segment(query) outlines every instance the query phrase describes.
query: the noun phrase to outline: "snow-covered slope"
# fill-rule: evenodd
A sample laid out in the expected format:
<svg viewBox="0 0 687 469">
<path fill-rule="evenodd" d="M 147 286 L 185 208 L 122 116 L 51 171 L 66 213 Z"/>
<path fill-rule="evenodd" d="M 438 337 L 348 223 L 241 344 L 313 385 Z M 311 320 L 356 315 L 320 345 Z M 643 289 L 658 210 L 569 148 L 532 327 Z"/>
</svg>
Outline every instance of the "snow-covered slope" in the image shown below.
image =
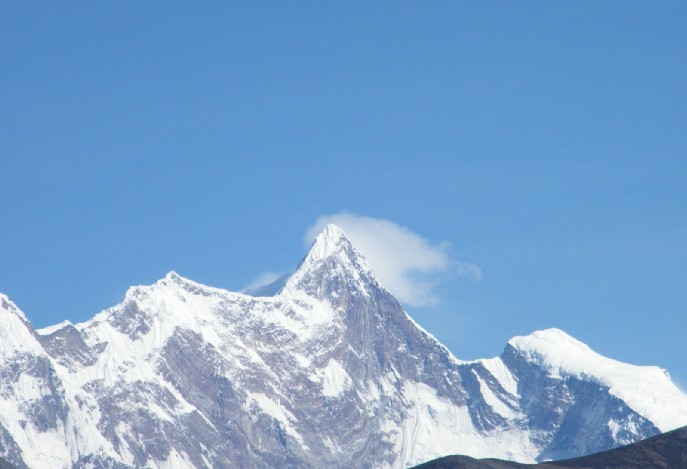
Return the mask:
<svg viewBox="0 0 687 469">
<path fill-rule="evenodd" d="M 337 226 L 327 226 L 297 269 L 272 296 L 257 297 L 204 286 L 171 273 L 153 285 L 129 288 L 123 302 L 76 326 L 68 322 L 36 331 L 11 301 L 0 295 L 0 455 L 20 467 L 40 468 L 339 467 L 403 467 L 452 453 L 527 461 L 582 455 L 635 441 L 687 423 L 687 397 L 679 392 L 660 369 L 622 364 L 602 357 L 557 329 L 512 339 L 500 357 L 470 362 L 459 361 L 406 314 L 391 294 L 378 283 L 371 268 Z M 274 288 L 253 291 L 273 293 Z"/>
<path fill-rule="evenodd" d="M 582 343 L 558 329 L 541 330 L 525 337 L 514 337 L 508 343 L 512 347 L 542 369 L 551 377 L 566 377 L 595 382 L 608 389 L 609 393 L 625 402 L 632 410 L 648 418 L 662 433 L 684 425 L 687 414 L 687 402 L 683 393 L 671 382 L 669 374 L 663 369 L 653 366 L 636 366 L 620 362 L 601 356 Z"/>
</svg>

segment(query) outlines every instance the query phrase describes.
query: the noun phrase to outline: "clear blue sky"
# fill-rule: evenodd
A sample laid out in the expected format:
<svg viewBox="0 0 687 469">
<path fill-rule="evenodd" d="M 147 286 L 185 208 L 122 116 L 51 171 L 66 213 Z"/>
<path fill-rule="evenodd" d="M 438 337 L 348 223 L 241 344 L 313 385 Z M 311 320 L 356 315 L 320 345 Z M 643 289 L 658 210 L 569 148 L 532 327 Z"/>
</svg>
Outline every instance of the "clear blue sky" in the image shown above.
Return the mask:
<svg viewBox="0 0 687 469">
<path fill-rule="evenodd" d="M 171 270 L 206 284 L 238 291 L 263 271 L 288 271 L 304 255 L 303 234 L 319 217 L 346 212 L 390 220 L 418 234 L 434 245 L 448 243 L 451 258 L 480 266 L 482 279 L 467 278 L 450 269 L 434 277 L 437 304 L 407 310 L 463 360 L 498 355 L 509 337 L 547 327 L 559 327 L 608 356 L 638 364 L 656 364 L 666 368 L 687 389 L 687 41 L 687 5 L 683 2 L 344 2 L 198 2 L 118 2 L 1 2 L 0 12 L 0 289 L 18 304 L 38 328 L 67 319 L 79 322 L 120 301 L 129 284 L 150 284 Z"/>
</svg>

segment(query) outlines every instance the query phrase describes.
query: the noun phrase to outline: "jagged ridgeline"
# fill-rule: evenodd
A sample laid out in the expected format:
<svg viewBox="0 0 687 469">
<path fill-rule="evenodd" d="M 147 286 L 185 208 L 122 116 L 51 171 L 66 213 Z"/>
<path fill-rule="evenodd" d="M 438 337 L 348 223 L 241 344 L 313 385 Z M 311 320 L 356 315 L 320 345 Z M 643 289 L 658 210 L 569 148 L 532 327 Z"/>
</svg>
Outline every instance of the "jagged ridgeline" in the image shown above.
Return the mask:
<svg viewBox="0 0 687 469">
<path fill-rule="evenodd" d="M 130 288 L 121 303 L 80 324 L 64 323 L 37 331 L 9 299 L 0 296 L 0 455 L 19 468 L 84 468 L 387 467 L 402 468 L 445 455 L 460 453 L 475 457 L 495 457 L 525 462 L 580 456 L 632 442 L 687 424 L 687 399 L 660 368 L 632 366 L 604 358 L 561 331 L 552 329 L 512 339 L 499 358 L 462 362 L 414 322 L 375 277 L 371 268 L 338 227 L 330 225 L 321 233 L 293 275 L 253 296 L 204 286 L 171 273 L 153 285 Z"/>
</svg>

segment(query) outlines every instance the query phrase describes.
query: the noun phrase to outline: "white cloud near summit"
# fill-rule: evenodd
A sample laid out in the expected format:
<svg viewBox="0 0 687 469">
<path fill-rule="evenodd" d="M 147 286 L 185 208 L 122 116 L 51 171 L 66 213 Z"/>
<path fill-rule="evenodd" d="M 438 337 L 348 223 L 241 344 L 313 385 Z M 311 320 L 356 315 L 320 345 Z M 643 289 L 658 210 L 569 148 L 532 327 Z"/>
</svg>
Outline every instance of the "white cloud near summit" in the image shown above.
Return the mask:
<svg viewBox="0 0 687 469">
<path fill-rule="evenodd" d="M 253 279 L 242 291 L 248 291 L 273 283 L 285 274 L 271 271 L 267 271 L 260 274 Z"/>
<path fill-rule="evenodd" d="M 366 257 L 382 284 L 396 296 L 398 300 L 406 304 L 417 307 L 437 303 L 437 298 L 433 290 L 437 279 L 437 275 L 447 270 L 451 264 L 458 264 L 458 275 L 480 280 L 481 272 L 477 265 L 459 262 L 451 262 L 448 252 L 448 243 L 433 244 L 422 236 L 404 227 L 386 219 L 373 218 L 350 213 L 321 216 L 306 232 L 304 241 L 309 245 L 327 224 L 335 224 L 341 228 L 357 250 Z"/>
</svg>

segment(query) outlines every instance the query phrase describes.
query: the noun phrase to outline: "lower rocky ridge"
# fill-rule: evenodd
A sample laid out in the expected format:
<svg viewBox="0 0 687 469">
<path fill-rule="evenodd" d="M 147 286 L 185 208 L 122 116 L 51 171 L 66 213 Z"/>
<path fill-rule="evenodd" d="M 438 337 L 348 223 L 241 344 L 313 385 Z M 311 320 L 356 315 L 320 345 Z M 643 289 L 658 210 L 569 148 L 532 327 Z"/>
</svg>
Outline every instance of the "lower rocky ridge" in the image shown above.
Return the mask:
<svg viewBox="0 0 687 469">
<path fill-rule="evenodd" d="M 527 468 L 552 469 L 559 468 L 582 469 L 675 469 L 687 467 L 687 426 L 642 441 L 611 450 L 573 459 L 533 464 L 523 464 L 510 461 L 491 459 L 475 459 L 470 457 L 457 455 L 444 457 L 418 465 L 413 469 L 494 469 Z"/>
</svg>

